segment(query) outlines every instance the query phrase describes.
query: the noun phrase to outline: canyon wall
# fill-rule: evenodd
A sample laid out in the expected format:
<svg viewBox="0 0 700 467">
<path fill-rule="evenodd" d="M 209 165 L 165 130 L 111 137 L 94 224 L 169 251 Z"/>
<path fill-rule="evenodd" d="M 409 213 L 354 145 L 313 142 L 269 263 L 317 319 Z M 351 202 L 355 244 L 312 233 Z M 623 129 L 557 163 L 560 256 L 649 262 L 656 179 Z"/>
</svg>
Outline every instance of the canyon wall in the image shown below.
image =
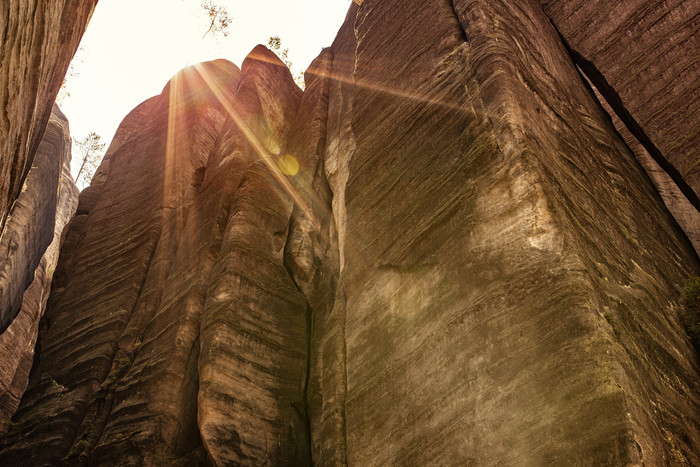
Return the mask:
<svg viewBox="0 0 700 467">
<path fill-rule="evenodd" d="M 0 285 L 3 313 L 1 317 L 4 331 L 0 335 L 0 433 L 4 432 L 7 423 L 19 404 L 19 400 L 26 386 L 32 364 L 39 323 L 48 298 L 51 282 L 58 258 L 63 228 L 74 214 L 78 200 L 78 191 L 70 174 L 71 146 L 68 121 L 55 104 L 50 119 L 35 156 L 33 164 L 0 239 L 0 250 L 6 253 L 0 262 Z"/>
<path fill-rule="evenodd" d="M 666 171 L 672 172 L 675 182 L 682 186 L 687 197 L 691 198 L 696 210 L 700 208 L 700 161 L 697 144 L 700 133 L 700 91 L 697 67 L 700 38 L 697 33 L 700 2 L 684 0 L 659 1 L 629 0 L 621 1 L 540 0 L 543 8 L 565 40 L 577 65 L 591 78 L 634 137 Z"/>
<path fill-rule="evenodd" d="M 68 225 L 39 337 L 29 384 L 7 434 L 0 441 L 0 463 L 11 465 L 250 465 L 494 465 L 498 464 L 693 465 L 700 464 L 700 373 L 697 356 L 679 322 L 680 293 L 686 280 L 700 271 L 696 253 L 580 70 L 577 44 L 556 14 L 569 6 L 510 0 L 433 2 L 364 0 L 353 3 L 335 41 L 310 65 L 302 93 L 281 61 L 263 46 L 256 47 L 239 68 L 222 59 L 187 68 L 124 119 L 90 187 L 82 192 L 76 214 Z"/>
<path fill-rule="evenodd" d="M 540 0 L 544 10 L 563 38 L 574 61 L 596 92 L 600 101 L 610 115 L 616 128 L 650 176 L 669 209 L 694 245 L 696 252 L 700 252 L 700 155 L 697 147 L 700 136 L 700 88 L 697 63 L 700 38 L 696 32 L 700 15 L 700 2 L 684 0 L 663 1 L 619 0 L 605 2 L 566 0 Z"/>
<path fill-rule="evenodd" d="M 6 219 L 32 165 L 34 155 L 40 143 L 52 110 L 52 105 L 98 0 L 8 0 L 0 5 L 0 88 L 0 173 L 0 231 L 3 231 Z"/>
</svg>

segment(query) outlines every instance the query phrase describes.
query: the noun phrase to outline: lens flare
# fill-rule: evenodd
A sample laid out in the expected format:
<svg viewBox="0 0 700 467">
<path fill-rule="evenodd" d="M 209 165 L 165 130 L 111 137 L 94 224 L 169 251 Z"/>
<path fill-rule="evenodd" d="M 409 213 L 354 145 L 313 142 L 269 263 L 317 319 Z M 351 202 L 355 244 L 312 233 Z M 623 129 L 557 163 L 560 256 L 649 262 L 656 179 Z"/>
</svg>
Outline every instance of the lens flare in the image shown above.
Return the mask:
<svg viewBox="0 0 700 467">
<path fill-rule="evenodd" d="M 294 176 L 298 173 L 299 169 L 299 164 L 297 160 L 293 155 L 285 154 L 280 156 L 277 162 L 280 169 L 284 174 L 290 176 Z"/>
</svg>

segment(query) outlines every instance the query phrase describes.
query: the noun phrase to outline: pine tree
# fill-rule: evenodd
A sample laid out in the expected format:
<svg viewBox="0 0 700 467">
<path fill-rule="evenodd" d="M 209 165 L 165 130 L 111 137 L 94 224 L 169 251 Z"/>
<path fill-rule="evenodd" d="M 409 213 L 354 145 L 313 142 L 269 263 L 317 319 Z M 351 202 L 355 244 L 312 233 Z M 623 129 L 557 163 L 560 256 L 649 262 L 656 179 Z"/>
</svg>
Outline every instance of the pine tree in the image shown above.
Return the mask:
<svg viewBox="0 0 700 467">
<path fill-rule="evenodd" d="M 76 183 L 80 189 L 89 185 L 96 170 L 101 162 L 104 155 L 103 151 L 106 143 L 100 143 L 100 136 L 94 132 L 90 132 L 84 139 L 75 141 L 75 146 L 78 152 L 78 156 L 80 161 L 80 166 L 75 178 Z"/>
</svg>

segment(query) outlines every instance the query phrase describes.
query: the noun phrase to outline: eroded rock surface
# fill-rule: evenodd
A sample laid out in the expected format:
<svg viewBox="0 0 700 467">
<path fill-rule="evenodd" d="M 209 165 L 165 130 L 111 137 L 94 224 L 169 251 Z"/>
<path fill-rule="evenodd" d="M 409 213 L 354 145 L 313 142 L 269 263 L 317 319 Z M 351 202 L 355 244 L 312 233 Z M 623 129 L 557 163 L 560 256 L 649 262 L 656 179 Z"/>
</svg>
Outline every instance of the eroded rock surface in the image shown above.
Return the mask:
<svg viewBox="0 0 700 467">
<path fill-rule="evenodd" d="M 69 226 L 40 337 L 38 358 L 11 432 L 0 441 L 0 462 L 17 463 L 224 465 L 478 465 L 517 464 L 652 465 L 700 463 L 700 375 L 697 358 L 678 320 L 679 295 L 687 278 L 700 272 L 697 256 L 648 177 L 577 70 L 574 60 L 539 2 L 510 0 L 434 2 L 354 1 L 334 43 L 313 62 L 302 94 L 276 56 L 258 46 L 240 68 L 222 60 L 198 65 L 178 73 L 161 94 L 141 104 L 124 120 L 91 186 L 82 193 L 77 214 Z"/>
<path fill-rule="evenodd" d="M 276 181 L 285 177 L 277 165 L 302 93 L 285 67 L 269 50 L 259 47 L 245 60 L 241 71 L 230 62 L 218 61 L 190 67 L 176 75 L 161 93 L 133 111 L 121 126 L 92 185 L 81 194 L 79 209 L 69 228 L 48 309 L 38 363 L 2 456 L 17 461 L 31 456 L 41 462 L 60 461 L 106 463 L 120 462 L 161 464 L 176 459 L 188 465 L 209 459 L 217 464 L 244 463 L 263 458 L 274 464 L 303 464 L 309 458 L 305 399 L 307 305 L 282 262 L 293 201 Z M 52 420 L 37 427 L 36 420 L 50 413 Z M 24 429 L 34 432 L 30 438 L 21 438 Z"/>
<path fill-rule="evenodd" d="M 53 103 L 69 65 L 98 0 L 10 0 L 0 3 L 0 214 L 0 232 L 13 203 L 21 191 L 50 116 Z M 47 231 L 53 232 L 50 226 Z"/>
<path fill-rule="evenodd" d="M 32 363 L 39 323 L 49 294 L 52 277 L 58 259 L 61 235 L 64 227 L 75 211 L 78 200 L 78 191 L 70 175 L 71 145 L 68 122 L 55 104 L 52 114 L 22 191 L 15 204 L 0 241 L 0 249 L 7 253 L 0 264 L 2 272 L 0 279 L 3 310 L 3 331 L 0 336 L 0 431 L 4 432 L 6 424 L 16 409 L 27 382 Z"/>
<path fill-rule="evenodd" d="M 651 156 L 673 179 L 693 205 L 696 211 L 700 209 L 700 151 L 697 144 L 700 139 L 700 83 L 698 68 L 700 37 L 697 33 L 700 3 L 696 0 L 647 1 L 643 0 L 589 1 L 577 0 L 539 0 L 544 9 L 568 44 L 576 61 L 613 106 L 613 110 L 637 142 L 632 146 L 641 145 L 640 159 Z M 669 204 L 675 203 L 670 196 Z"/>
<path fill-rule="evenodd" d="M 324 160 L 337 233 L 339 276 L 332 304 L 314 318 L 318 369 L 310 385 L 311 419 L 315 462 L 360 465 L 406 464 L 588 463 L 601 464 L 697 462 L 698 430 L 697 363 L 677 320 L 678 287 L 699 268 L 694 254 L 644 174 L 582 82 L 559 37 L 536 2 L 455 1 L 454 5 L 395 2 L 366 2 L 353 6 L 332 50 L 331 84 Z"/>
</svg>

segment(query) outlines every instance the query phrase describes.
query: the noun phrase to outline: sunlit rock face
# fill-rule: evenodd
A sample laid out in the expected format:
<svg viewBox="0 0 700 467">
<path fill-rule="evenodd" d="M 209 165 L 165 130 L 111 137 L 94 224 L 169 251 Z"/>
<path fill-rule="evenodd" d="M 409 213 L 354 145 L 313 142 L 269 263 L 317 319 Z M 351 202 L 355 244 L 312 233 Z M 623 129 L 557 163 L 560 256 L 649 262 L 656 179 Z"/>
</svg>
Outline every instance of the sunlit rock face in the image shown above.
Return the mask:
<svg viewBox="0 0 700 467">
<path fill-rule="evenodd" d="M 50 288 L 52 276 L 58 259 L 61 235 L 64 227 L 75 211 L 78 200 L 78 191 L 70 175 L 71 144 L 67 119 L 55 104 L 50 119 L 32 166 L 0 239 L 0 250 L 6 253 L 0 262 L 0 284 L 3 309 L 3 331 L 0 336 L 0 431 L 5 432 L 7 423 L 19 404 L 19 400 L 26 386 L 31 367 L 40 319 L 44 311 Z"/>
<path fill-rule="evenodd" d="M 313 305 L 312 368 L 309 395 L 313 460 L 322 465 L 338 462 L 359 465 L 604 464 L 698 462 L 698 371 L 696 359 L 677 321 L 678 288 L 699 269 L 696 257 L 644 173 L 582 81 L 555 29 L 536 2 L 478 1 L 432 2 L 366 2 L 352 7 L 331 51 L 328 115 L 323 162 L 332 197 L 332 226 L 327 232 L 331 247 L 309 265 L 337 257 L 338 273 L 335 292 Z"/>
<path fill-rule="evenodd" d="M 0 5 L 0 214 L 0 232 L 13 203 L 21 191 L 50 116 L 54 100 L 84 31 L 98 0 L 5 0 Z"/>
<path fill-rule="evenodd" d="M 190 67 L 177 74 L 159 95 L 137 107 L 123 122 L 92 184 L 81 195 L 76 217 L 71 221 L 56 274 L 36 367 L 1 458 L 53 463 L 57 461 L 162 465 L 176 459 L 186 464 L 202 462 L 208 457 L 216 464 L 244 463 L 252 459 L 269 459 L 271 463 L 303 464 L 309 456 L 305 401 L 307 306 L 283 265 L 283 254 L 293 202 L 277 181 L 285 177 L 277 166 L 302 93 L 285 67 L 273 53 L 261 47 L 254 50 L 240 69 L 223 60 Z M 35 421 L 48 417 L 40 428 Z"/>
<path fill-rule="evenodd" d="M 159 95 L 138 106 L 123 122 L 91 186 L 82 193 L 76 216 L 69 225 L 40 337 L 37 361 L 10 433 L 0 440 L 0 462 L 107 465 L 429 465 L 568 464 L 601 465 L 700 463 L 700 369 L 678 317 L 680 291 L 687 278 L 700 272 L 694 250 L 576 67 L 568 50 L 539 2 L 456 0 L 449 2 L 354 1 L 335 41 L 310 65 L 303 94 L 276 56 L 258 46 L 239 68 L 222 60 L 183 69 Z"/>
</svg>

